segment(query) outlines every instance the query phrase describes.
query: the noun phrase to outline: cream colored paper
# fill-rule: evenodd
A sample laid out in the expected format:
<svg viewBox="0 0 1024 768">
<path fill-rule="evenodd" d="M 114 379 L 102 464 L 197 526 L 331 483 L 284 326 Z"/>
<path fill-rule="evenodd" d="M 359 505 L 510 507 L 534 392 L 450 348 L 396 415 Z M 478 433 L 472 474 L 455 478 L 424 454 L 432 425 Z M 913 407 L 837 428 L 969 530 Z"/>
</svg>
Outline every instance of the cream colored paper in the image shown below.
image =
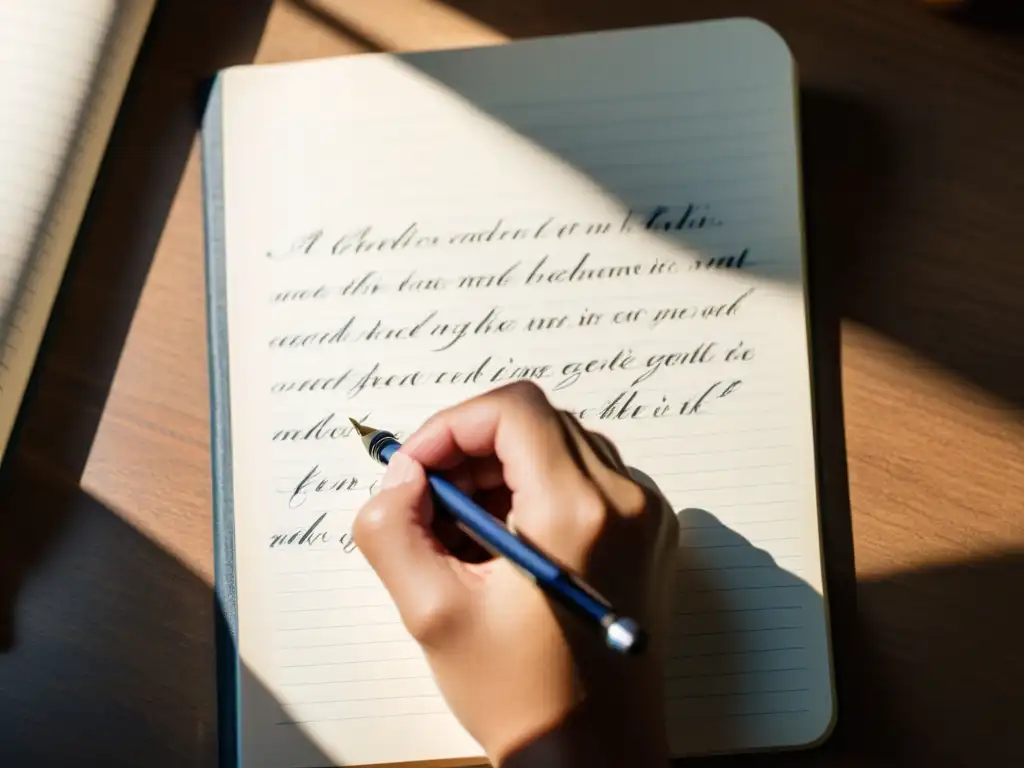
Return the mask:
<svg viewBox="0 0 1024 768">
<path fill-rule="evenodd" d="M 97 171 L 154 4 L 153 0 L 46 0 L 42 2 L 25 1 L 0 3 L 0 168 L 0 359 L 0 455 L 4 453 Z"/>
<path fill-rule="evenodd" d="M 224 79 L 223 160 L 239 637 L 243 667 L 241 714 L 243 764 L 255 768 L 306 765 L 321 753 L 345 766 L 480 755 L 479 749 L 451 716 L 382 586 L 348 538 L 351 521 L 381 475 L 347 428 L 347 416 L 407 434 L 437 409 L 516 377 L 533 377 L 556 401 L 617 442 L 626 461 L 654 478 L 680 514 L 682 537 L 672 658 L 668 661 L 669 729 L 678 755 L 811 744 L 828 730 L 833 711 L 819 534 L 804 289 L 794 69 L 787 47 L 771 30 L 753 21 L 736 20 L 538 40 L 485 49 L 355 58 L 228 70 Z"/>
</svg>

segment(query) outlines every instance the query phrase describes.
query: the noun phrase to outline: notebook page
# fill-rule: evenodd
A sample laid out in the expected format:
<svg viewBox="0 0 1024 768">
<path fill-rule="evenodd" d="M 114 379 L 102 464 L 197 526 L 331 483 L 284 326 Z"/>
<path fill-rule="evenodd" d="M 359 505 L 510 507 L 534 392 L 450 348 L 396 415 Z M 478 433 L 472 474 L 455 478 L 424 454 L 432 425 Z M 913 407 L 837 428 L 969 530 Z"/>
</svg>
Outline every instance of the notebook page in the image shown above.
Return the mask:
<svg viewBox="0 0 1024 768">
<path fill-rule="evenodd" d="M 154 4 L 153 0 L 48 0 L 44 2 L 21 2 L 0 4 L 0 143 L 0 346 L 0 456 L 4 452 L 124 90 Z"/>
<path fill-rule="evenodd" d="M 450 715 L 387 595 L 349 537 L 352 519 L 381 476 L 347 426 L 347 416 L 407 434 L 438 409 L 518 377 L 534 379 L 558 403 L 617 442 L 627 462 L 652 476 L 680 512 L 682 530 L 672 652 L 665 671 L 673 747 L 679 754 L 806 744 L 826 731 L 832 712 L 815 487 L 792 64 L 783 42 L 759 23 L 732 21 L 531 41 L 475 51 L 368 57 L 230 70 L 224 83 L 223 158 L 239 649 L 247 673 L 241 684 L 242 755 L 252 766 L 296 766 L 313 761 L 308 744 L 346 766 L 479 755 L 479 750 Z M 259 695 L 265 686 L 279 707 Z"/>
</svg>

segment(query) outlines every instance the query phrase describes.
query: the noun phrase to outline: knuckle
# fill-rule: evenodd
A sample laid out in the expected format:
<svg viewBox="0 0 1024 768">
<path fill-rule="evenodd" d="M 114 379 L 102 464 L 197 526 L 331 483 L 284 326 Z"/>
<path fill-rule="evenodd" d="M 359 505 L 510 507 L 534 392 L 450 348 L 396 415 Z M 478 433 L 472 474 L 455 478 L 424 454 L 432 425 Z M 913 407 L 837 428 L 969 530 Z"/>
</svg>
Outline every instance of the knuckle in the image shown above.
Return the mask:
<svg viewBox="0 0 1024 768">
<path fill-rule="evenodd" d="M 621 470 L 625 466 L 620 453 L 617 447 L 612 440 L 602 433 L 596 431 L 588 430 L 587 432 L 592 442 L 598 446 L 608 460 L 616 469 Z"/>
<path fill-rule="evenodd" d="M 548 402 L 546 396 L 540 386 L 531 380 L 525 379 L 520 379 L 502 386 L 504 390 L 526 398 L 538 398 L 543 401 Z"/>
<path fill-rule="evenodd" d="M 674 547 L 678 543 L 679 533 L 679 523 L 667 499 L 658 491 L 639 483 L 640 489 L 644 497 L 644 509 L 632 518 L 637 523 L 638 531 L 648 540 L 659 539 L 669 543 Z"/>
<path fill-rule="evenodd" d="M 631 479 L 619 477 L 616 481 L 616 487 L 614 495 L 616 510 L 621 517 L 632 518 L 640 517 L 652 509 L 652 500 L 647 490 Z"/>
<path fill-rule="evenodd" d="M 459 617 L 457 607 L 441 595 L 422 596 L 404 609 L 402 618 L 406 629 L 416 642 L 425 647 L 436 647 L 443 644 L 455 632 Z"/>
<path fill-rule="evenodd" d="M 575 504 L 575 516 L 580 535 L 587 540 L 595 540 L 603 533 L 608 521 L 608 508 L 604 498 L 595 488 L 588 486 L 578 494 Z"/>
<path fill-rule="evenodd" d="M 497 396 L 521 402 L 532 408 L 554 411 L 543 389 L 537 384 L 530 380 L 517 380 L 501 387 L 494 392 Z"/>
<path fill-rule="evenodd" d="M 452 421 L 453 417 L 468 404 L 464 402 L 448 406 L 431 414 L 409 437 L 404 443 L 404 447 L 407 451 L 412 446 L 418 446 L 425 436 L 434 434 L 441 428 Z"/>
<path fill-rule="evenodd" d="M 372 544 L 381 534 L 387 526 L 388 511 L 385 502 L 379 496 L 365 504 L 357 514 L 352 526 L 352 538 L 360 548 L 365 550 L 369 544 L 372 549 Z"/>
</svg>

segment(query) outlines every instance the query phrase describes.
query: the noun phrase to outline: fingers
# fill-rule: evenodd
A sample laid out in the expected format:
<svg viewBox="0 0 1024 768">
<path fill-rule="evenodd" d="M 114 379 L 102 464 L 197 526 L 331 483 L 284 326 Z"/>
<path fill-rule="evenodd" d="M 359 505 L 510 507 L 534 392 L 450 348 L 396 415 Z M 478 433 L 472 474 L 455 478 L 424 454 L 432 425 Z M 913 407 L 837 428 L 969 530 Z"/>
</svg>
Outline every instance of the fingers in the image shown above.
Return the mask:
<svg viewBox="0 0 1024 768">
<path fill-rule="evenodd" d="M 532 384 L 522 382 L 496 389 L 440 412 L 427 421 L 403 446 L 403 451 L 424 465 L 441 469 L 451 468 L 471 457 L 497 456 L 505 485 L 514 493 L 522 493 L 539 487 L 548 489 L 569 484 L 569 490 L 577 491 L 583 480 L 580 470 L 567 450 L 562 422 L 540 389 Z"/>
<path fill-rule="evenodd" d="M 622 515 L 631 516 L 642 513 L 645 508 L 645 496 L 642 489 L 628 477 L 628 472 L 619 453 L 610 440 L 598 433 L 584 429 L 572 414 L 560 412 L 567 438 L 574 448 L 585 471 L 600 489 L 614 511 Z"/>
<path fill-rule="evenodd" d="M 430 527 L 432 510 L 425 473 L 421 465 L 398 452 L 393 456 L 385 474 L 381 491 L 359 511 L 353 526 L 353 539 L 390 594 L 408 631 L 424 645 L 429 645 L 433 637 L 443 637 L 466 595 L 466 588 L 455 561 L 445 553 Z"/>
<path fill-rule="evenodd" d="M 459 488 L 464 493 L 472 495 L 479 491 L 489 490 L 505 486 L 502 465 L 495 455 L 467 460 L 444 472 L 445 477 Z"/>
<path fill-rule="evenodd" d="M 569 424 L 577 429 L 587 439 L 591 446 L 606 462 L 612 468 L 618 472 L 628 475 L 628 470 L 616 446 L 605 436 L 598 432 L 584 429 L 572 414 L 565 413 L 565 417 L 569 420 Z"/>
<path fill-rule="evenodd" d="M 401 452 L 428 467 L 444 470 L 459 487 L 470 492 L 506 486 L 513 497 L 507 524 L 568 565 L 581 568 L 589 559 L 594 542 L 607 530 L 610 517 L 625 519 L 645 517 L 658 518 L 661 506 L 649 503 L 647 490 L 632 480 L 619 453 L 608 439 L 582 428 L 574 417 L 553 407 L 541 389 L 532 383 L 520 382 L 491 391 L 436 414 L 405 442 Z"/>
</svg>

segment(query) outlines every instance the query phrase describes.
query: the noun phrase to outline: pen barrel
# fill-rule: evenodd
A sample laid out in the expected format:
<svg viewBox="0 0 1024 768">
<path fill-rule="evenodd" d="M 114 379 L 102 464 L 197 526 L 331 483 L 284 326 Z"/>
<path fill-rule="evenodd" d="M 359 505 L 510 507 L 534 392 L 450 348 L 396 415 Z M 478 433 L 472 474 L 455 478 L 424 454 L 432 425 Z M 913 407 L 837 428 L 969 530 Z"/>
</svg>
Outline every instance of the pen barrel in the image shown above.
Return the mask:
<svg viewBox="0 0 1024 768">
<path fill-rule="evenodd" d="M 506 558 L 520 570 L 550 597 L 565 607 L 602 627 L 606 627 L 615 617 L 611 606 L 570 572 L 555 563 L 522 538 L 512 533 L 503 523 L 477 504 L 446 479 L 431 475 L 428 479 L 434 493 L 464 530 L 482 546 L 494 555 Z"/>
<path fill-rule="evenodd" d="M 378 431 L 369 438 L 366 448 L 372 459 L 386 465 L 401 446 L 398 440 L 392 433 L 384 431 Z"/>
<path fill-rule="evenodd" d="M 503 523 L 464 494 L 448 480 L 435 475 L 428 475 L 428 481 L 436 497 L 441 501 L 445 508 L 467 533 L 492 554 L 509 559 L 533 580 L 542 584 L 552 584 L 565 574 L 562 569 L 523 540 L 512 533 Z"/>
</svg>

